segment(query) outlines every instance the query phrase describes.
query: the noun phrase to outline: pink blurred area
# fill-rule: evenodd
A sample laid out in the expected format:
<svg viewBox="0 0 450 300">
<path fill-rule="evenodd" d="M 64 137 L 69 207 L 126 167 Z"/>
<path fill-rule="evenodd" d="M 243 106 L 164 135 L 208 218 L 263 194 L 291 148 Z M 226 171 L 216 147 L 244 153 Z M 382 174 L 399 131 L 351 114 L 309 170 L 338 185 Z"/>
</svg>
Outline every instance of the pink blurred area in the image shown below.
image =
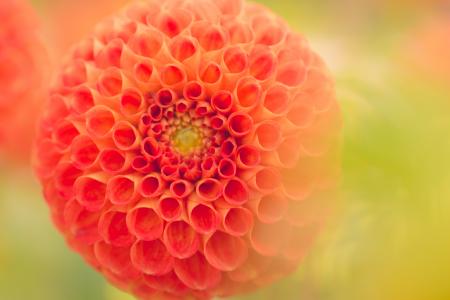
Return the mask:
<svg viewBox="0 0 450 300">
<path fill-rule="evenodd" d="M 121 8 L 126 4 L 131 0 L 59 0 L 50 2 L 44 5 L 43 13 L 45 26 L 53 45 L 52 51 L 57 58 L 57 61 L 66 54 L 67 50 L 74 44 L 90 33 L 96 24 L 101 20 L 111 15 Z"/>
</svg>

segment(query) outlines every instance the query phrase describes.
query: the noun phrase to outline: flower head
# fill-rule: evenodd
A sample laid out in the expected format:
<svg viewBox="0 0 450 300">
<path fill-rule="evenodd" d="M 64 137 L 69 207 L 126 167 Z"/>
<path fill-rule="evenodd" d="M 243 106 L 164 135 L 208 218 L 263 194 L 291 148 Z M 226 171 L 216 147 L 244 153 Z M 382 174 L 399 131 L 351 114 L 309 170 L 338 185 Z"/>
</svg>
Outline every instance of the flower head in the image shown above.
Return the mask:
<svg viewBox="0 0 450 300">
<path fill-rule="evenodd" d="M 35 157 L 36 166 L 54 221 L 71 246 L 115 285 L 142 298 L 191 296 L 203 298 L 236 294 L 270 283 L 295 269 L 307 252 L 323 220 L 327 204 L 324 190 L 332 184 L 336 171 L 335 146 L 340 122 L 333 84 L 322 61 L 309 47 L 305 39 L 289 30 L 285 23 L 265 8 L 237 0 L 167 0 L 139 2 L 128 7 L 120 14 L 100 24 L 92 36 L 76 45 L 59 76 L 42 119 Z"/>
<path fill-rule="evenodd" d="M 37 21 L 33 11 L 24 0 L 5 0 L 0 2 L 0 17 L 1 21 L 0 30 L 0 152 L 14 158 L 28 158 L 33 133 L 35 129 L 35 119 L 40 106 L 45 100 L 45 81 L 48 74 L 47 70 L 48 66 L 45 48 L 36 30 Z"/>
</svg>

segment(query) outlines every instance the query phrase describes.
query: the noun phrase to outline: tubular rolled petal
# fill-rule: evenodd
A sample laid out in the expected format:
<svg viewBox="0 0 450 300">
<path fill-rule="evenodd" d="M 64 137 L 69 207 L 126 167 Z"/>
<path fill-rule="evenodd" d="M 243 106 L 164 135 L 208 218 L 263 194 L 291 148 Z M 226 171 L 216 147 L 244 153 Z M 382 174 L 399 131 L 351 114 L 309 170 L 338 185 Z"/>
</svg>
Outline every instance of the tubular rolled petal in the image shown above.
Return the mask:
<svg viewBox="0 0 450 300">
<path fill-rule="evenodd" d="M 250 74 L 255 78 L 259 80 L 265 80 L 269 78 L 269 77 L 273 75 L 276 69 L 276 59 L 270 48 L 266 47 L 256 47 L 252 52 L 249 59 L 250 63 Z"/>
<path fill-rule="evenodd" d="M 130 253 L 131 260 L 136 269 L 141 270 L 144 274 L 155 275 L 162 275 L 166 274 L 171 271 L 173 267 L 174 259 L 169 253 L 166 248 L 163 242 L 158 239 L 150 241 L 136 241 L 131 248 Z"/>
<path fill-rule="evenodd" d="M 196 254 L 186 259 L 176 260 L 174 267 L 175 272 L 179 279 L 187 286 L 193 289 L 198 290 L 203 290 L 210 289 L 216 286 L 220 282 L 221 278 L 221 272 L 215 268 L 210 265 L 202 253 L 197 252 Z"/>
<path fill-rule="evenodd" d="M 86 169 L 90 167 L 97 161 L 99 154 L 99 149 L 92 139 L 88 136 L 84 135 L 76 137 L 72 143 L 70 153 L 71 151 L 71 158 L 74 163 L 78 168 L 82 169 Z"/>
<path fill-rule="evenodd" d="M 256 107 L 260 103 L 262 96 L 262 89 L 260 85 L 256 80 L 251 77 L 245 77 L 240 80 L 237 84 L 235 91 L 235 95 L 238 106 L 243 110 L 247 111 L 252 109 Z"/>
<path fill-rule="evenodd" d="M 184 221 L 176 221 L 167 224 L 163 236 L 163 241 L 166 246 L 168 251 L 175 257 L 180 259 L 184 259 L 190 257 L 196 253 L 200 246 L 200 239 L 198 234 L 189 224 Z"/>
<path fill-rule="evenodd" d="M 66 203 L 64 207 L 63 216 L 63 220 L 65 224 L 66 230 L 71 238 L 72 238 L 78 243 L 84 245 L 91 245 L 100 240 L 101 238 L 98 230 L 98 226 L 99 212 L 91 212 L 86 209 L 80 205 L 77 201 L 73 200 Z"/>
<path fill-rule="evenodd" d="M 127 205 L 132 203 L 138 199 L 137 188 L 137 183 L 138 179 L 133 176 L 128 176 L 118 175 L 113 177 L 108 181 L 107 186 L 107 194 L 108 198 L 113 204 L 118 205 Z"/>
<path fill-rule="evenodd" d="M 161 177 L 160 174 L 156 173 L 152 173 L 143 177 L 140 182 L 138 186 L 138 189 L 141 196 L 145 198 L 154 198 L 159 196 L 164 192 L 165 188 L 165 183 Z"/>
<path fill-rule="evenodd" d="M 243 145 L 238 148 L 237 153 L 237 157 L 236 162 L 238 167 L 244 169 L 250 169 L 255 167 L 258 166 L 261 160 L 261 155 L 259 149 L 254 146 L 248 145 Z"/>
<path fill-rule="evenodd" d="M 248 201 L 250 196 L 249 195 L 249 191 L 248 187 L 246 183 L 240 179 L 235 177 L 228 180 L 224 183 L 223 190 L 223 196 L 226 202 L 232 205 L 241 205 Z"/>
<path fill-rule="evenodd" d="M 220 177 L 226 179 L 234 177 L 236 174 L 236 165 L 234 161 L 230 159 L 226 158 L 224 158 L 219 162 L 218 169 L 218 173 Z"/>
<path fill-rule="evenodd" d="M 260 222 L 265 223 L 274 223 L 282 220 L 287 212 L 289 201 L 284 195 L 277 193 L 265 195 L 251 203 L 250 205 L 255 211 L 257 217 Z"/>
<path fill-rule="evenodd" d="M 229 48 L 225 50 L 223 57 L 223 61 L 227 69 L 230 73 L 240 73 L 244 72 L 247 68 L 249 63 L 248 60 L 248 54 L 241 48 L 237 46 L 234 46 Z"/>
<path fill-rule="evenodd" d="M 75 90 L 74 94 L 71 98 L 70 102 L 70 106 L 75 112 L 79 114 L 83 114 L 90 110 L 95 104 L 95 96 L 94 91 L 90 88 L 86 86 L 80 86 Z"/>
<path fill-rule="evenodd" d="M 127 213 L 126 221 L 129 231 L 139 239 L 146 241 L 151 241 L 157 239 L 161 237 L 164 229 L 164 224 L 162 219 L 152 203 L 143 203 L 138 205 Z"/>
<path fill-rule="evenodd" d="M 122 93 L 120 100 L 120 109 L 122 113 L 123 114 L 128 117 L 132 117 L 142 112 L 145 106 L 144 105 L 144 101 L 143 96 L 139 90 L 134 88 L 129 88 Z"/>
<path fill-rule="evenodd" d="M 123 247 L 130 246 L 136 238 L 129 232 L 126 222 L 126 213 L 118 211 L 111 210 L 101 215 L 98 225 L 98 230 L 104 241 L 113 246 L 119 247 Z"/>
<path fill-rule="evenodd" d="M 148 28 L 144 30 L 140 30 L 137 34 L 133 35 L 128 42 L 128 45 L 133 52 L 143 57 L 147 57 L 152 58 L 156 56 L 160 51 L 163 44 L 163 36 L 160 31 Z"/>
<path fill-rule="evenodd" d="M 174 88 L 175 90 L 179 90 L 181 86 L 185 83 L 186 83 L 186 74 L 184 70 L 178 66 L 174 65 L 168 65 L 164 67 L 163 67 L 160 72 L 160 76 L 161 82 L 164 87 Z"/>
<path fill-rule="evenodd" d="M 157 290 L 164 290 L 169 293 L 179 296 L 185 296 L 189 292 L 189 288 L 182 282 L 180 280 L 177 276 L 173 270 L 167 274 L 158 276 L 148 275 L 144 275 L 143 278 L 145 284 Z"/>
<path fill-rule="evenodd" d="M 113 97 L 119 95 L 122 91 L 126 84 L 124 77 L 120 69 L 111 67 L 105 70 L 99 77 L 97 84 L 97 89 L 102 96 L 109 97 Z"/>
<path fill-rule="evenodd" d="M 183 93 L 185 99 L 193 101 L 195 100 L 199 100 L 204 98 L 206 93 L 204 86 L 200 83 L 195 81 L 190 81 L 192 82 L 187 83 L 184 88 Z"/>
<path fill-rule="evenodd" d="M 55 128 L 55 130 L 53 133 L 53 139 L 58 146 L 62 151 L 64 151 L 69 148 L 73 141 L 80 133 L 79 131 L 74 124 L 75 123 L 65 120 L 61 120 Z"/>
<path fill-rule="evenodd" d="M 111 271 L 115 274 L 122 274 L 128 269 L 132 268 L 130 257 L 130 247 L 115 247 L 103 241 L 100 241 L 95 244 L 94 249 L 95 256 L 100 263 Z"/>
<path fill-rule="evenodd" d="M 282 185 L 282 179 L 280 173 L 277 169 L 269 167 L 261 167 L 257 169 L 247 173 L 253 175 L 248 181 L 249 185 L 260 193 L 265 194 L 270 193 L 279 189 L 281 189 Z"/>
<path fill-rule="evenodd" d="M 223 157 L 233 157 L 236 152 L 237 146 L 236 142 L 234 138 L 227 138 L 222 144 L 220 150 L 220 155 Z"/>
<path fill-rule="evenodd" d="M 231 271 L 242 265 L 247 258 L 248 254 L 248 248 L 245 242 L 241 238 L 225 233 L 221 231 L 217 231 L 208 238 L 205 245 L 204 253 L 207 260 L 212 266 L 222 271 Z"/>
<path fill-rule="evenodd" d="M 282 140 L 282 134 L 280 126 L 277 122 L 273 121 L 265 121 L 259 124 L 258 123 L 255 133 L 254 142 L 257 147 L 264 151 L 272 151 L 278 148 Z"/>
<path fill-rule="evenodd" d="M 229 207 L 231 208 L 224 209 L 222 213 L 222 217 L 223 227 L 225 231 L 229 234 L 233 236 L 243 236 L 247 234 L 251 229 L 253 225 L 253 214 L 247 209 L 243 207 Z"/>
<path fill-rule="evenodd" d="M 183 36 L 179 36 L 175 38 L 171 41 L 170 47 L 170 51 L 173 57 L 180 62 L 182 62 L 190 58 L 195 55 L 198 51 L 198 49 L 197 45 L 193 39 L 188 37 Z"/>
<path fill-rule="evenodd" d="M 230 92 L 221 90 L 213 95 L 211 99 L 211 104 L 213 109 L 218 112 L 222 114 L 225 114 L 231 111 L 234 102 L 233 100 L 233 96 Z"/>
<path fill-rule="evenodd" d="M 242 137 L 250 133 L 253 127 L 253 119 L 247 113 L 241 112 L 235 112 L 228 117 L 228 127 L 230 134 L 236 137 Z"/>
<path fill-rule="evenodd" d="M 113 148 L 104 149 L 100 152 L 99 157 L 99 164 L 103 171 L 109 174 L 116 174 L 124 171 L 128 169 L 132 164 L 131 160 L 131 156 L 127 153 Z"/>
<path fill-rule="evenodd" d="M 193 191 L 194 189 L 193 185 L 189 181 L 180 179 L 171 183 L 170 188 L 171 194 L 176 197 L 179 198 L 185 198 L 189 196 Z"/>
<path fill-rule="evenodd" d="M 222 184 L 217 179 L 211 178 L 207 178 L 209 179 L 203 179 L 199 181 L 196 187 L 196 195 L 201 199 L 208 202 L 214 201 L 220 197 L 222 193 Z"/>
<path fill-rule="evenodd" d="M 159 199 L 158 203 L 158 207 L 159 213 L 164 220 L 169 221 L 177 220 L 181 217 L 183 212 L 183 208 L 179 200 L 173 197 L 164 195 Z"/>
<path fill-rule="evenodd" d="M 116 121 L 116 118 L 114 112 L 106 106 L 99 106 L 92 107 L 86 114 L 86 129 L 88 133 L 95 137 L 102 138 L 108 135 L 112 130 Z"/>
<path fill-rule="evenodd" d="M 128 151 L 134 149 L 139 148 L 141 140 L 140 135 L 137 129 L 130 123 L 126 121 L 120 121 L 115 124 L 112 130 L 112 138 L 115 145 L 119 150 Z"/>
<path fill-rule="evenodd" d="M 78 202 L 89 211 L 96 211 L 100 209 L 105 205 L 106 199 L 106 184 L 93 176 L 86 176 L 82 177 L 78 177 L 74 184 L 75 197 Z"/>
<path fill-rule="evenodd" d="M 217 211 L 210 205 L 195 202 L 191 200 L 188 203 L 188 214 L 190 222 L 195 231 L 199 233 L 204 235 L 209 234 L 215 231 L 219 224 L 219 219 Z"/>
</svg>

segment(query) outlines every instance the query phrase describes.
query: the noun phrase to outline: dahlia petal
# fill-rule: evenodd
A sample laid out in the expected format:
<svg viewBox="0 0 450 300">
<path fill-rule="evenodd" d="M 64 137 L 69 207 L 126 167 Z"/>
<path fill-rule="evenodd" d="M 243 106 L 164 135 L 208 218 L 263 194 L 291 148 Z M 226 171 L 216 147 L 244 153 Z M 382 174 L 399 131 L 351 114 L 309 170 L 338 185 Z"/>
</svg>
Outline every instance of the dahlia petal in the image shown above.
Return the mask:
<svg viewBox="0 0 450 300">
<path fill-rule="evenodd" d="M 200 241 L 198 233 L 187 223 L 184 221 L 176 221 L 167 224 L 163 236 L 163 240 L 168 250 L 173 256 L 177 258 L 184 259 L 192 256 L 196 253 L 200 246 Z M 179 277 L 179 274 L 175 271 Z"/>
<path fill-rule="evenodd" d="M 151 241 L 136 241 L 131 248 L 130 253 L 131 260 L 136 269 L 141 270 L 144 274 L 155 275 L 162 275 L 166 274 L 172 270 L 174 261 L 174 258 L 170 255 L 165 246 L 160 240 L 156 239 Z"/>
<path fill-rule="evenodd" d="M 89 134 L 95 137 L 100 138 L 106 137 L 107 135 L 111 133 L 113 127 L 116 121 L 116 114 L 109 108 L 105 106 L 98 105 L 86 112 L 86 129 Z"/>
<path fill-rule="evenodd" d="M 254 108 L 258 105 L 261 100 L 262 94 L 262 89 L 260 85 L 256 80 L 251 77 L 245 77 L 240 79 L 236 86 L 235 95 L 237 102 L 238 107 L 242 110 L 248 111 Z"/>
<path fill-rule="evenodd" d="M 211 178 L 207 178 L 199 181 L 196 186 L 196 195 L 202 200 L 208 202 L 214 201 L 220 197 L 222 193 L 222 184 L 217 179 Z"/>
<path fill-rule="evenodd" d="M 234 161 L 230 159 L 225 158 L 220 160 L 218 167 L 218 174 L 221 178 L 228 179 L 234 177 L 236 174 L 237 169 L 236 165 Z"/>
<path fill-rule="evenodd" d="M 126 117 L 130 118 L 132 120 L 136 120 L 142 114 L 145 109 L 145 104 L 142 93 L 138 89 L 134 88 L 129 88 L 124 90 L 121 96 L 120 101 L 120 110 L 122 114 Z"/>
<path fill-rule="evenodd" d="M 70 107 L 76 112 L 80 114 L 84 114 L 85 113 L 93 107 L 95 103 L 94 98 L 94 90 L 86 86 L 81 86 L 76 89 L 76 90 L 73 95 L 70 102 Z"/>
<path fill-rule="evenodd" d="M 261 155 L 259 150 L 257 147 L 250 145 L 241 145 L 237 150 L 237 156 L 236 163 L 239 168 L 244 169 L 251 169 L 255 167 L 260 163 L 261 159 Z"/>
<path fill-rule="evenodd" d="M 189 258 L 184 259 L 176 261 L 174 268 L 175 272 L 181 281 L 189 287 L 196 290 L 204 290 L 212 288 L 220 283 L 221 277 L 221 272 L 208 264 L 207 260 L 205 258 L 201 253 L 197 252 L 197 253 Z"/>
<path fill-rule="evenodd" d="M 265 223 L 275 223 L 282 220 L 284 218 L 287 211 L 289 202 L 287 198 L 283 195 L 278 193 L 268 194 L 260 197 L 248 203 L 248 206 L 254 211 L 257 218 L 260 222 Z"/>
<path fill-rule="evenodd" d="M 189 200 L 187 204 L 187 210 L 190 223 L 195 231 L 201 234 L 207 235 L 213 232 L 218 228 L 219 222 L 219 217 L 217 212 L 213 206 L 205 203 L 201 203 L 191 200 Z"/>
<path fill-rule="evenodd" d="M 98 211 L 105 205 L 106 201 L 106 183 L 104 179 L 99 176 L 93 176 L 91 175 L 89 176 L 78 177 L 74 184 L 75 197 L 78 203 L 90 211 Z"/>
<path fill-rule="evenodd" d="M 222 225 L 225 232 L 233 236 L 243 236 L 247 234 L 251 229 L 253 225 L 253 215 L 248 209 L 241 207 L 227 207 L 219 209 L 219 211 L 222 217 Z"/>
<path fill-rule="evenodd" d="M 151 241 L 157 239 L 161 237 L 164 229 L 164 223 L 157 210 L 155 201 L 149 201 L 140 203 L 127 213 L 126 222 L 128 228 L 131 234 L 135 235 L 139 240 L 147 241 Z"/>
<path fill-rule="evenodd" d="M 185 296 L 189 292 L 189 288 L 183 283 L 179 279 L 175 273 L 172 271 L 162 276 L 144 275 L 143 278 L 145 283 L 149 286 L 157 290 L 163 290 L 169 293 L 179 296 Z"/>
<path fill-rule="evenodd" d="M 123 172 L 127 170 L 131 167 L 132 161 L 131 155 L 127 152 L 122 151 L 112 148 L 108 148 L 110 149 L 105 149 L 101 150 L 98 159 L 99 165 L 104 172 L 108 174 L 117 174 Z"/>
<path fill-rule="evenodd" d="M 137 190 L 137 185 L 139 178 L 135 175 L 116 175 L 108 180 L 107 187 L 107 197 L 113 204 L 118 205 L 127 205 L 132 203 L 136 201 L 139 197 Z"/>
<path fill-rule="evenodd" d="M 129 39 L 128 45 L 132 51 L 141 56 L 151 58 L 155 57 L 160 51 L 163 44 L 163 36 L 160 31 L 151 29 L 143 29 L 140 27 L 138 32 Z"/>
<path fill-rule="evenodd" d="M 95 62 L 98 67 L 103 68 L 114 66 L 119 68 L 121 61 L 122 51 L 124 44 L 123 40 L 119 39 L 113 39 L 102 49 L 95 56 Z"/>
<path fill-rule="evenodd" d="M 226 114 L 226 113 L 230 112 L 233 106 L 233 96 L 230 92 L 221 90 L 213 95 L 211 99 L 211 104 L 213 109 L 218 112 L 222 114 Z"/>
<path fill-rule="evenodd" d="M 241 238 L 234 236 L 228 234 L 220 231 L 218 231 L 211 235 L 206 242 L 204 251 L 206 259 L 211 265 L 219 270 L 224 271 L 231 271 L 242 265 L 247 258 L 248 253 L 248 249 L 245 243 Z"/>
<path fill-rule="evenodd" d="M 65 120 L 60 121 L 56 124 L 53 134 L 53 139 L 60 149 L 63 151 L 69 148 L 73 141 L 80 133 L 73 122 Z"/>
<path fill-rule="evenodd" d="M 236 177 L 235 177 L 228 180 L 224 183 L 223 192 L 223 196 L 225 200 L 226 201 L 232 205 L 241 205 L 248 201 L 249 197 L 249 192 L 248 187 L 246 183 L 240 179 Z"/>
<path fill-rule="evenodd" d="M 130 122 L 126 121 L 118 121 L 112 129 L 112 139 L 117 149 L 124 151 L 134 150 L 140 147 L 141 140 L 140 135 L 138 131 Z"/>
<path fill-rule="evenodd" d="M 160 73 L 160 77 L 161 83 L 164 87 L 174 88 L 172 89 L 179 90 L 186 83 L 187 79 L 187 77 L 185 71 L 181 68 L 175 65 L 168 65 L 161 69 Z"/>
<path fill-rule="evenodd" d="M 116 247 L 125 247 L 130 246 L 134 242 L 135 238 L 128 229 L 126 222 L 126 214 L 127 213 L 115 210 L 110 210 L 101 216 L 98 222 L 98 229 L 100 234 L 106 243 Z"/>
<path fill-rule="evenodd" d="M 230 132 L 230 134 L 237 137 L 241 137 L 246 135 L 250 133 L 252 129 L 253 125 L 253 121 L 251 117 L 246 113 L 242 112 L 235 112 L 228 117 L 228 128 Z"/>
<path fill-rule="evenodd" d="M 130 256 L 130 247 L 115 247 L 103 241 L 98 241 L 94 246 L 94 250 L 95 256 L 100 263 L 102 265 L 106 267 L 113 273 L 116 275 L 120 274 L 120 277 L 128 276 L 136 272 L 134 268 L 131 263 Z"/>
<path fill-rule="evenodd" d="M 278 148 L 282 140 L 282 134 L 280 125 L 276 122 L 271 120 L 267 120 L 260 123 L 256 125 L 253 144 L 259 149 L 266 152 L 273 151 Z"/>
<path fill-rule="evenodd" d="M 200 83 L 195 81 L 191 81 L 186 84 L 183 91 L 183 95 L 185 99 L 193 101 L 200 100 L 204 98 L 206 93 L 204 86 Z"/>
<path fill-rule="evenodd" d="M 180 219 L 183 213 L 183 208 L 179 200 L 175 198 L 168 195 L 164 195 L 159 199 L 157 208 L 158 206 L 159 213 L 164 220 L 169 221 L 167 222 L 174 221 Z"/>
<path fill-rule="evenodd" d="M 174 197 L 181 198 L 185 198 L 189 196 L 193 191 L 194 187 L 191 182 L 181 179 L 179 179 L 171 183 L 170 188 L 171 193 Z"/>
<path fill-rule="evenodd" d="M 269 77 L 273 75 L 276 69 L 276 59 L 270 48 L 266 47 L 255 47 L 251 53 L 249 58 L 250 74 L 255 78 L 259 80 L 265 80 L 269 78 Z"/>
<path fill-rule="evenodd" d="M 101 237 L 97 228 L 97 224 L 99 216 L 99 212 L 91 212 L 87 210 L 83 207 L 76 201 L 72 200 L 65 205 L 64 210 L 64 223 L 68 225 L 67 228 L 67 232 L 70 237 L 77 241 L 78 244 L 82 244 L 91 245 L 100 240 Z"/>
</svg>

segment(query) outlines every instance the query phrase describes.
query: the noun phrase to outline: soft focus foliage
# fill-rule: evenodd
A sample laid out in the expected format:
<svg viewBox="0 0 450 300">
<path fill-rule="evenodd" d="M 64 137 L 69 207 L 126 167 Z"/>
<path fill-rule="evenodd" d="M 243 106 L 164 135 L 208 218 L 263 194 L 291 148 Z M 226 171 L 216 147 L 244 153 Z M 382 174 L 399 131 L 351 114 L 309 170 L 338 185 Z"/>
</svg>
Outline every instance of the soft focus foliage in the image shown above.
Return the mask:
<svg viewBox="0 0 450 300">
<path fill-rule="evenodd" d="M 92 35 L 76 45 L 58 75 L 40 124 L 35 160 L 36 167 L 53 220 L 72 248 L 114 285 L 143 299 L 185 297 L 208 298 L 238 294 L 265 286 L 294 271 L 309 251 L 316 236 L 333 205 L 333 197 L 328 190 L 335 187 L 338 174 L 337 144 L 341 121 L 332 80 L 321 58 L 312 51 L 304 38 L 292 32 L 283 21 L 263 7 L 238 0 L 233 1 L 209 0 L 205 1 L 171 0 L 160 2 L 146 0 L 129 6 L 122 13 L 99 24 Z"/>
</svg>

